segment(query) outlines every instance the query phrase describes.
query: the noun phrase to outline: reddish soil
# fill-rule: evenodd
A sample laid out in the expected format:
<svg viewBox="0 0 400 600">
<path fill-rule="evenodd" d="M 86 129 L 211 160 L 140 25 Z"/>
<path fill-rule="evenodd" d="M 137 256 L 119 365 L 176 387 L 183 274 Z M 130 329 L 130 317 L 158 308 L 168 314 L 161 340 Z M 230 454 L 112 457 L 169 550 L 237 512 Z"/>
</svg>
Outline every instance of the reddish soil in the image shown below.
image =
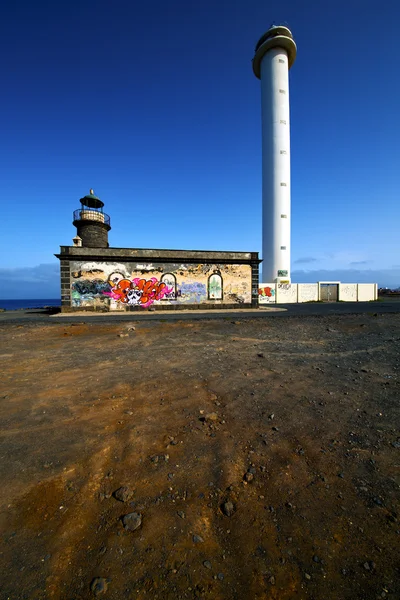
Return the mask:
<svg viewBox="0 0 400 600">
<path fill-rule="evenodd" d="M 231 321 L 229 317 L 217 321 L 136 323 L 134 331 L 128 331 L 131 324 L 97 324 L 5 325 L 0 327 L 2 377 L 0 385 L 1 433 L 1 598 L 78 600 L 92 597 L 176 600 L 182 598 L 240 599 L 367 599 L 400 597 L 399 548 L 399 363 L 400 315 L 366 315 Z M 141 525 L 135 531 L 125 530 L 121 517 L 133 512 L 142 515 Z M 125 502 L 115 499 L 113 492 L 126 485 L 132 494 Z"/>
</svg>

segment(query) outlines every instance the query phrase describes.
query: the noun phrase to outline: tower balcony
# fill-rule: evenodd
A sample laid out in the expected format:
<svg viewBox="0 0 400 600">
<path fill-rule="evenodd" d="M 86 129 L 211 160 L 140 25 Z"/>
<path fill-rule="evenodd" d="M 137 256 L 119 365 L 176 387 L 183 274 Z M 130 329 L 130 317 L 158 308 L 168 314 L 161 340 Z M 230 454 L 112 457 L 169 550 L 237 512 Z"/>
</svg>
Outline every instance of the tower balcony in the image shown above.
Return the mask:
<svg viewBox="0 0 400 600">
<path fill-rule="evenodd" d="M 80 221 L 91 221 L 97 223 L 101 223 L 111 228 L 110 221 L 110 216 L 103 212 L 85 207 L 83 207 L 78 209 L 73 212 L 73 218 L 74 224 Z"/>
</svg>

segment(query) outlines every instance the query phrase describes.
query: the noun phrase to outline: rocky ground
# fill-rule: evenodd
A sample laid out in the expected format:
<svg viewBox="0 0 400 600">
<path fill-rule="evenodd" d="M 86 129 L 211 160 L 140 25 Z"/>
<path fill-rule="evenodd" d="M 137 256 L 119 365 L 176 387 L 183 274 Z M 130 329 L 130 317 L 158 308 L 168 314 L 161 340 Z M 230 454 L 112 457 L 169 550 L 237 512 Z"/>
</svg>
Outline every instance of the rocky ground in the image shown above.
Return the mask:
<svg viewBox="0 0 400 600">
<path fill-rule="evenodd" d="M 371 314 L 233 321 L 229 316 L 216 321 L 97 324 L 17 324 L 0 326 L 2 376 L 0 385 L 1 435 L 1 548 L 0 561 L 1 599 L 86 599 L 92 597 L 172 600 L 198 598 L 235 600 L 308 598 L 316 600 L 400 598 L 399 489 L 400 444 L 399 413 L 400 315 Z"/>
</svg>

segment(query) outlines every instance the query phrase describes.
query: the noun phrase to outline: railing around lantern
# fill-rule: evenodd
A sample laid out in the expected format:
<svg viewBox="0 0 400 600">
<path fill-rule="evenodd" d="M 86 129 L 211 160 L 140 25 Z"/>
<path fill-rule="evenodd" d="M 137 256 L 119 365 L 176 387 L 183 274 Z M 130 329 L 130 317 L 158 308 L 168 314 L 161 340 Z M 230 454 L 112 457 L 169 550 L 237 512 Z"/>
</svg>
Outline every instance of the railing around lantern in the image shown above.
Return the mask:
<svg viewBox="0 0 400 600">
<path fill-rule="evenodd" d="M 82 208 L 74 211 L 73 214 L 73 220 L 75 221 L 84 220 L 95 221 L 103 223 L 110 226 L 110 218 L 108 214 L 89 208 Z"/>
</svg>

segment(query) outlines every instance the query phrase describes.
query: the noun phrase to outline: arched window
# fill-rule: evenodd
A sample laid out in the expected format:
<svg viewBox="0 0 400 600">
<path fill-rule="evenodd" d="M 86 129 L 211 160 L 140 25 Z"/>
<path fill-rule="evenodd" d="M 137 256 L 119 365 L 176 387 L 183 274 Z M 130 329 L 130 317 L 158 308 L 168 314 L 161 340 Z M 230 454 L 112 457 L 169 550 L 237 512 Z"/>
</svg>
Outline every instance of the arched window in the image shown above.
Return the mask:
<svg viewBox="0 0 400 600">
<path fill-rule="evenodd" d="M 223 297 L 223 281 L 221 275 L 216 272 L 209 276 L 208 281 L 208 299 L 213 300 L 221 300 Z"/>
<path fill-rule="evenodd" d="M 176 278 L 174 274 L 172 273 L 166 273 L 161 276 L 160 282 L 165 283 L 166 285 L 171 291 L 167 293 L 164 297 L 165 300 L 169 300 L 176 299 Z"/>
</svg>

